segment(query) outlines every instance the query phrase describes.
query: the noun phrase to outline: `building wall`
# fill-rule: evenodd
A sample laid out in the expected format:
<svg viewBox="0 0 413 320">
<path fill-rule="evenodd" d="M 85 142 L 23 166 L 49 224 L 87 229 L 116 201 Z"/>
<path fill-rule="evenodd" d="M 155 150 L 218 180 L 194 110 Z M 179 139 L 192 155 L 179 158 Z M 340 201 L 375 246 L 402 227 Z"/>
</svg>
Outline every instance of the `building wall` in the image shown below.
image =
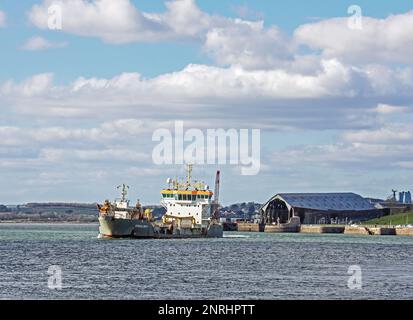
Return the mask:
<svg viewBox="0 0 413 320">
<path fill-rule="evenodd" d="M 326 211 L 303 208 L 293 208 L 295 216 L 299 216 L 302 224 L 323 224 L 338 223 L 342 224 L 352 222 L 360 222 L 380 217 L 386 214 L 384 210 L 376 209 L 360 211 Z M 280 217 L 280 223 L 284 223 L 288 221 L 288 217 L 291 217 L 291 212 L 289 216 L 286 210 L 281 209 L 277 210 L 270 206 L 266 210 L 261 213 L 261 223 L 269 224 L 277 222 Z"/>
<path fill-rule="evenodd" d="M 359 211 L 320 211 L 302 208 L 296 208 L 295 212 L 300 217 L 301 223 L 306 224 L 321 224 L 340 223 L 340 224 L 344 223 L 365 221 L 383 216 L 385 214 L 383 210 L 375 209 L 371 210 Z"/>
<path fill-rule="evenodd" d="M 293 215 L 300 217 L 300 222 L 303 224 L 323 224 L 338 223 L 342 224 L 352 222 L 358 222 L 372 219 L 380 217 L 386 214 L 385 210 L 380 209 L 376 209 L 369 204 L 367 206 L 360 202 L 358 198 L 363 199 L 355 194 L 350 194 L 350 199 L 346 200 L 355 202 L 346 205 L 336 206 L 338 208 L 349 208 L 349 210 L 343 210 L 337 209 L 336 211 L 323 209 L 328 208 L 324 202 L 320 204 L 325 206 L 321 209 L 311 209 L 303 207 L 299 207 L 296 205 L 305 205 L 306 201 L 302 201 L 298 193 L 293 195 L 299 198 L 290 202 L 286 199 L 283 199 L 281 194 L 278 194 L 261 207 L 261 223 L 266 224 L 279 223 L 286 223 Z M 336 194 L 333 194 L 331 204 L 335 205 L 337 200 L 335 200 Z M 355 210 L 357 205 L 364 210 Z M 317 201 L 313 201 L 312 204 L 314 207 Z M 348 196 L 345 192 L 343 195 Z M 326 194 L 327 198 L 330 194 Z"/>
</svg>

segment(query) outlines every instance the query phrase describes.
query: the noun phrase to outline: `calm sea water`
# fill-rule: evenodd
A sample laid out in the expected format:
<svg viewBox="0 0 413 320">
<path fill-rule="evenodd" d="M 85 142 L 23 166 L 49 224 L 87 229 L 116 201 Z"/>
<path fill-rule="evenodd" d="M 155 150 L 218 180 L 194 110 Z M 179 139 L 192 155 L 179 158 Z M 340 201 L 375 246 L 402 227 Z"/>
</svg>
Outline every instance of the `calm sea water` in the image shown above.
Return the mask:
<svg viewBox="0 0 413 320">
<path fill-rule="evenodd" d="M 0 224 L 0 299 L 309 299 L 413 299 L 413 237 L 288 234 L 273 234 L 228 232 L 223 239 L 129 240 L 111 240 L 97 239 L 98 225 L 50 224 Z M 62 290 L 52 290 L 48 288 L 48 268 L 52 265 L 59 265 L 62 271 Z M 350 289 L 347 284 L 350 276 L 347 272 L 350 265 L 361 266 L 362 289 Z"/>
</svg>

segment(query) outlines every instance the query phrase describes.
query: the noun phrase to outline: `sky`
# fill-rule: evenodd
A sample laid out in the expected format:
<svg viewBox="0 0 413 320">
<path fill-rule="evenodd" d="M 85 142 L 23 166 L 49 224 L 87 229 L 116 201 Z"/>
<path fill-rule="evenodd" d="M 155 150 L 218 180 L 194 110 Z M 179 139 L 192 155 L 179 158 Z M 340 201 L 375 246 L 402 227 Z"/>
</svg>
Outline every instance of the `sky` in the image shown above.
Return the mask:
<svg viewBox="0 0 413 320">
<path fill-rule="evenodd" d="M 0 203 L 11 204 L 48 201 L 94 202 L 117 196 L 116 186 L 122 183 L 130 185 L 130 198 L 149 204 L 158 203 L 167 178 L 185 175 L 182 165 L 159 165 L 153 162 L 152 153 L 157 143 L 151 139 L 157 128 L 173 131 L 176 121 L 183 121 L 185 129 L 260 129 L 260 172 L 255 175 L 241 175 L 241 165 L 200 165 L 194 167 L 194 176 L 213 186 L 215 170 L 222 170 L 220 201 L 224 204 L 248 201 L 264 202 L 278 192 L 355 192 L 364 196 L 386 198 L 393 190 L 413 190 L 413 0 L 381 1 L 333 1 L 321 0 L 297 1 L 173 0 L 169 1 L 139 0 L 34 0 L 24 1 L 0 0 Z M 62 14 L 61 28 L 51 30 L 49 7 L 58 4 Z"/>
</svg>

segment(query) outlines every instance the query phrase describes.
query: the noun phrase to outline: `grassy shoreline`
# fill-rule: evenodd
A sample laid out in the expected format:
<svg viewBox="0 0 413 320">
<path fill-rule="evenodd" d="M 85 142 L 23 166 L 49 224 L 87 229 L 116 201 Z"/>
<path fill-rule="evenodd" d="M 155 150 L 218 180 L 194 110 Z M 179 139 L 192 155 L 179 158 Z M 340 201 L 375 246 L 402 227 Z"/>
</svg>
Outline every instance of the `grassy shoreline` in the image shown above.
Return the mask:
<svg viewBox="0 0 413 320">
<path fill-rule="evenodd" d="M 365 221 L 361 224 L 366 225 L 402 225 L 413 224 L 413 212 L 408 212 L 406 213 L 402 213 L 389 215 L 374 219 L 366 221 Z"/>
</svg>

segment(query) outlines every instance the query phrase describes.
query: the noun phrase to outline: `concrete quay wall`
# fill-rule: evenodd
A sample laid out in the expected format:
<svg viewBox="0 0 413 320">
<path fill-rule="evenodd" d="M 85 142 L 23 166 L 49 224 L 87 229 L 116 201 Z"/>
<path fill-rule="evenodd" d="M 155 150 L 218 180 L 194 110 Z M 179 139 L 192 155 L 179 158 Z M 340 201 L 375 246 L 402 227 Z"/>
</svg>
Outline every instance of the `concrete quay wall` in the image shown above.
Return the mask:
<svg viewBox="0 0 413 320">
<path fill-rule="evenodd" d="M 397 228 L 395 228 L 396 235 L 407 236 L 413 236 L 413 228 L 401 227 Z"/>
<path fill-rule="evenodd" d="M 246 232 L 263 232 L 272 233 L 285 232 L 318 233 L 333 233 L 337 234 L 341 233 L 359 235 L 394 235 L 413 236 L 413 228 L 403 227 L 371 226 L 344 226 L 322 225 L 304 225 L 298 226 L 292 225 L 288 226 L 284 225 L 266 225 L 254 223 L 240 222 L 237 225 L 237 231 Z"/>
<path fill-rule="evenodd" d="M 260 224 L 255 223 L 251 223 L 239 222 L 237 225 L 237 231 L 246 232 L 260 232 Z"/>
<path fill-rule="evenodd" d="M 373 228 L 369 228 L 369 229 L 373 234 L 374 235 L 396 235 L 396 231 L 395 228 L 385 227 L 371 227 Z"/>
<path fill-rule="evenodd" d="M 344 233 L 345 226 L 333 226 L 315 225 L 301 225 L 300 232 L 305 233 Z"/>
</svg>

